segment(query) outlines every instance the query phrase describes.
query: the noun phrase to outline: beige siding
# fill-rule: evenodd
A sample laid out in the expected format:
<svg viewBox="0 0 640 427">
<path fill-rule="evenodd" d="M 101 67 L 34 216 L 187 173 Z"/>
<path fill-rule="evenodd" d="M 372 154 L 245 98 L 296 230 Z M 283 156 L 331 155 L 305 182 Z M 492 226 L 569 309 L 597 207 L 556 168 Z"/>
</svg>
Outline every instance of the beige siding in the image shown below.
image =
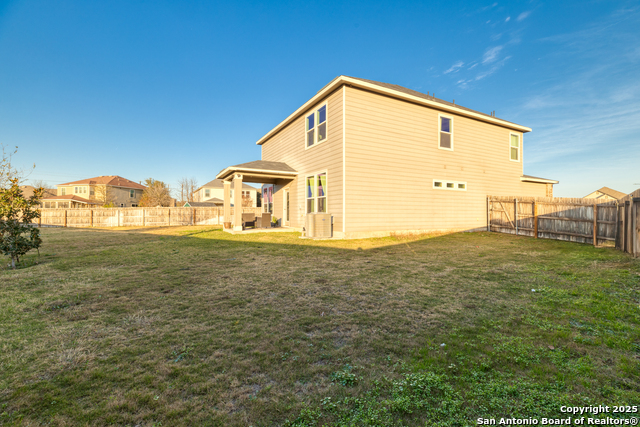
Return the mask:
<svg viewBox="0 0 640 427">
<path fill-rule="evenodd" d="M 304 185 L 306 176 L 327 171 L 327 184 L 328 212 L 334 215 L 334 231 L 342 232 L 342 167 L 343 163 L 342 150 L 343 141 L 342 124 L 342 109 L 343 95 L 342 88 L 330 94 L 288 125 L 262 145 L 262 160 L 284 162 L 296 170 L 299 174 L 297 179 L 288 182 L 279 180 L 275 185 L 274 214 L 277 218 L 282 218 L 283 212 L 283 205 L 282 188 L 290 188 L 290 226 L 298 228 L 304 226 L 304 217 L 306 213 L 306 202 Z M 327 117 L 328 135 L 325 141 L 310 148 L 306 149 L 304 119 L 310 112 L 321 106 L 325 102 L 327 102 Z"/>
<path fill-rule="evenodd" d="M 346 88 L 345 130 L 346 136 L 346 234 L 367 231 L 431 230 L 454 229 L 474 229 L 486 226 L 486 195 L 545 196 L 545 184 L 521 183 L 522 167 L 522 150 L 518 163 L 509 159 L 509 134 L 515 132 L 503 127 L 448 113 L 442 114 L 453 117 L 453 151 L 439 149 L 439 111 L 434 109 L 353 88 Z M 433 190 L 433 179 L 467 182 L 468 191 Z"/>
</svg>

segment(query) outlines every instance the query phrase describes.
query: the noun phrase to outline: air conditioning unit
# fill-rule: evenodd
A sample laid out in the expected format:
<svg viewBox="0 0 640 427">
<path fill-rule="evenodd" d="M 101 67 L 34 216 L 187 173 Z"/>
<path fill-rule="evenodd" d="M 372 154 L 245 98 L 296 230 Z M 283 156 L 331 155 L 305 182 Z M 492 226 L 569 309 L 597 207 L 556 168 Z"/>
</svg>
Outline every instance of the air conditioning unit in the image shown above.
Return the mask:
<svg viewBox="0 0 640 427">
<path fill-rule="evenodd" d="M 306 215 L 305 227 L 306 233 L 306 237 L 313 238 L 332 238 L 332 218 L 331 214 L 327 213 L 310 213 Z"/>
</svg>

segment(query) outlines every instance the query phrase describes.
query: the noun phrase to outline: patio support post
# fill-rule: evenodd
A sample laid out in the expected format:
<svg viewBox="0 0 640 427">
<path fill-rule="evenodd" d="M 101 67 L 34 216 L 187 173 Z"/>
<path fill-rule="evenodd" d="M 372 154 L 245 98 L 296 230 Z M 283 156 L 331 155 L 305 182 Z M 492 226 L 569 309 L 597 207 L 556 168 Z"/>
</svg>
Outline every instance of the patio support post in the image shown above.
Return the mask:
<svg viewBox="0 0 640 427">
<path fill-rule="evenodd" d="M 231 199 L 230 194 L 231 186 L 231 182 L 227 181 L 223 181 L 224 189 L 224 215 L 223 222 L 231 222 Z"/>
<path fill-rule="evenodd" d="M 239 174 L 235 174 L 233 179 L 234 189 L 234 222 L 233 231 L 242 231 L 242 184 L 243 176 Z"/>
</svg>

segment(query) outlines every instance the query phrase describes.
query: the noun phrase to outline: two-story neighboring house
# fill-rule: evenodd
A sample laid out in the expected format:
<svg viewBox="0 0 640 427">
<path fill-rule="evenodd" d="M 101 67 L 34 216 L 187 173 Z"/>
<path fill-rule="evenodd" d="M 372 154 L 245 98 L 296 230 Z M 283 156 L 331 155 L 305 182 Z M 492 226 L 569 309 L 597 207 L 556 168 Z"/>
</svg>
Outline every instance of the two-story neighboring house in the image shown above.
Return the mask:
<svg viewBox="0 0 640 427">
<path fill-rule="evenodd" d="M 586 198 L 590 198 L 597 199 L 604 202 L 607 201 L 615 201 L 625 197 L 627 194 L 618 191 L 607 187 L 603 187 L 583 197 Z"/>
<path fill-rule="evenodd" d="M 138 183 L 119 176 L 100 176 L 98 177 L 75 181 L 57 185 L 57 195 L 43 198 L 42 203 L 44 207 L 74 208 L 87 207 L 98 205 L 109 205 L 119 207 L 137 207 L 142 194 L 146 187 Z"/>
<path fill-rule="evenodd" d="M 230 189 L 246 182 L 260 182 L 272 187 L 273 214 L 283 219 L 283 225 L 301 229 L 309 212 L 325 212 L 333 214 L 333 236 L 349 238 L 387 235 L 393 232 L 416 232 L 442 230 L 474 230 L 486 227 L 486 195 L 552 196 L 552 186 L 559 181 L 523 175 L 523 136 L 530 128 L 485 114 L 400 86 L 339 75 L 308 101 L 256 142 L 262 149 L 262 160 L 228 167 L 217 175 Z"/>
<path fill-rule="evenodd" d="M 223 203 L 224 194 L 223 181 L 219 179 L 215 179 L 199 187 L 194 194 L 194 202 L 208 202 L 222 205 Z M 248 207 L 257 207 L 257 199 L 258 189 L 243 183 L 241 194 L 243 202 L 243 206 Z M 231 198 L 233 199 L 233 189 Z"/>
</svg>

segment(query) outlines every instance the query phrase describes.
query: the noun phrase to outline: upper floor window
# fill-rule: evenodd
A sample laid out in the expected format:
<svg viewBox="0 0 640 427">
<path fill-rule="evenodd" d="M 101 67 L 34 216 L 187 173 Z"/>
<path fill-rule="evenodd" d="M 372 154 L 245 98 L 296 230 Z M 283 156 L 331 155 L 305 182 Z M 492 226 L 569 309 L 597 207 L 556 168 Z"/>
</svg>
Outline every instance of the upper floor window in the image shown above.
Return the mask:
<svg viewBox="0 0 640 427">
<path fill-rule="evenodd" d="M 453 150 L 453 118 L 451 117 L 439 115 L 439 148 L 449 150 Z"/>
<path fill-rule="evenodd" d="M 61 195 L 66 195 L 66 188 L 62 187 L 64 188 L 61 188 Z"/>
<path fill-rule="evenodd" d="M 305 118 L 306 138 L 306 147 L 308 148 L 323 141 L 327 138 L 327 106 L 325 104 L 309 115 Z"/>
<path fill-rule="evenodd" d="M 210 189 L 205 189 L 205 197 L 209 198 L 211 193 L 210 194 Z"/>
<path fill-rule="evenodd" d="M 520 161 L 520 140 L 519 135 L 515 134 L 510 134 L 510 160 L 515 161 Z"/>
<path fill-rule="evenodd" d="M 135 190 L 130 190 L 130 198 L 136 197 L 135 196 Z"/>
</svg>

